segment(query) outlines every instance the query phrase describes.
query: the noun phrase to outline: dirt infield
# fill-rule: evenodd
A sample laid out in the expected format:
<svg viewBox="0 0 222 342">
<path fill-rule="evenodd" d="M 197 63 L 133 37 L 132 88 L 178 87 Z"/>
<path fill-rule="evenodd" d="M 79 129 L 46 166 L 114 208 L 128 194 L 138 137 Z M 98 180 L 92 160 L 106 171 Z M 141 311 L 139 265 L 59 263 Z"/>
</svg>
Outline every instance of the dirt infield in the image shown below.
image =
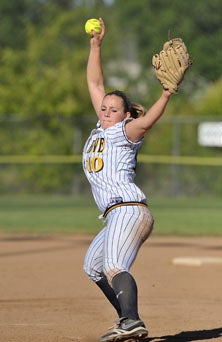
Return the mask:
<svg viewBox="0 0 222 342">
<path fill-rule="evenodd" d="M 89 342 L 96 342 L 101 334 L 103 334 L 116 318 L 115 313 L 98 289 L 87 277 L 82 270 L 83 257 L 92 238 L 87 236 L 29 237 L 0 236 L 0 342 L 66 342 L 70 341 Z M 145 341 L 222 341 L 222 264 L 210 261 L 203 264 L 187 265 L 176 265 L 172 262 L 175 257 L 191 257 L 222 258 L 222 238 L 160 238 L 152 236 L 142 247 L 136 262 L 132 268 L 132 272 L 138 282 L 140 315 L 147 325 L 149 330 L 149 337 Z"/>
</svg>

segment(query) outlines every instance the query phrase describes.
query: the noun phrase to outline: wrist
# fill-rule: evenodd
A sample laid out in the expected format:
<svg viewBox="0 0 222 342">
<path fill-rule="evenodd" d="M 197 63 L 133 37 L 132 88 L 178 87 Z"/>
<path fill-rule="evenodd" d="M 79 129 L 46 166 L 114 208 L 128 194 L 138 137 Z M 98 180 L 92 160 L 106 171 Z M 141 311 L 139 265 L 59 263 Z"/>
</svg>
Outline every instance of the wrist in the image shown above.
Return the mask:
<svg viewBox="0 0 222 342">
<path fill-rule="evenodd" d="M 172 92 L 171 94 L 168 90 L 164 89 L 163 88 L 162 96 L 168 100 L 169 100 L 172 94 Z"/>
<path fill-rule="evenodd" d="M 95 39 L 95 37 L 92 37 L 90 41 L 91 48 L 96 49 L 100 49 L 102 44 L 102 40 Z"/>
</svg>

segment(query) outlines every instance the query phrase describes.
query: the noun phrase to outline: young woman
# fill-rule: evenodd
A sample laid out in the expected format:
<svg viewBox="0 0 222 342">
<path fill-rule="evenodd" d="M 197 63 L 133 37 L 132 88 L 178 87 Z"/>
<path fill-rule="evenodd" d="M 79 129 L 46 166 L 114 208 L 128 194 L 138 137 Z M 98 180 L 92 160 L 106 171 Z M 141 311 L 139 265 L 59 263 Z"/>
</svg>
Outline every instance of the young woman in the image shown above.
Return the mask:
<svg viewBox="0 0 222 342">
<path fill-rule="evenodd" d="M 105 33 L 105 22 L 100 18 L 102 29 L 100 35 L 93 31 L 90 41 L 90 50 L 87 67 L 87 79 L 89 92 L 92 103 L 99 120 L 96 128 L 91 133 L 85 145 L 83 153 L 83 167 L 90 184 L 95 201 L 105 220 L 105 226 L 93 240 L 85 256 L 84 269 L 88 275 L 99 287 L 116 310 L 119 318 L 114 329 L 101 337 L 100 342 L 113 341 L 135 341 L 147 336 L 148 332 L 143 321 L 140 319 L 138 311 L 137 286 L 134 278 L 130 273 L 130 269 L 143 242 L 147 239 L 153 228 L 153 218 L 147 205 L 145 195 L 134 182 L 137 152 L 146 133 L 162 115 L 171 95 L 168 91 L 163 90 L 161 96 L 151 108 L 144 113 L 143 106 L 132 104 L 125 94 L 118 90 L 109 93 L 105 93 L 103 74 L 101 60 L 101 46 Z"/>
</svg>

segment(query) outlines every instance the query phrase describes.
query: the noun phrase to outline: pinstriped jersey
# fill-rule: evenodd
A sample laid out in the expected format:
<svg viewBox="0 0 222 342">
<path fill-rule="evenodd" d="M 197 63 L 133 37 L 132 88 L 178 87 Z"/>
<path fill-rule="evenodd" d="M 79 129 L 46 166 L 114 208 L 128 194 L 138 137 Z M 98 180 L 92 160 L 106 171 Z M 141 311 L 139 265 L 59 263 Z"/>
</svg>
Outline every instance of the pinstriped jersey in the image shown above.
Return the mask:
<svg viewBox="0 0 222 342">
<path fill-rule="evenodd" d="M 135 143 L 128 140 L 125 130 L 125 121 L 118 123 L 111 127 L 104 130 L 101 127 L 94 129 L 86 142 L 83 152 L 83 168 L 87 178 L 91 186 L 93 197 L 100 211 L 104 212 L 108 207 L 120 202 L 135 201 L 145 201 L 145 195 L 134 182 L 137 159 L 137 153 L 142 141 Z"/>
</svg>

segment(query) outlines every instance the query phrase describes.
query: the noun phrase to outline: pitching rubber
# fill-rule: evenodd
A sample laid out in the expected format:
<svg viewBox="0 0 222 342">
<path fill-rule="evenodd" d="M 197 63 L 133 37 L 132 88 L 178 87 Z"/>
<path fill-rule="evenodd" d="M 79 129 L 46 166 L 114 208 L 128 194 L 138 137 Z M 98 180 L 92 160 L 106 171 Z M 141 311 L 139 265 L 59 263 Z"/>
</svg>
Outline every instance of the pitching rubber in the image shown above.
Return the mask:
<svg viewBox="0 0 222 342">
<path fill-rule="evenodd" d="M 201 266 L 205 264 L 217 264 L 222 266 L 222 258 L 218 257 L 177 257 L 173 259 L 172 262 L 175 265 L 179 265 L 196 266 Z"/>
</svg>

